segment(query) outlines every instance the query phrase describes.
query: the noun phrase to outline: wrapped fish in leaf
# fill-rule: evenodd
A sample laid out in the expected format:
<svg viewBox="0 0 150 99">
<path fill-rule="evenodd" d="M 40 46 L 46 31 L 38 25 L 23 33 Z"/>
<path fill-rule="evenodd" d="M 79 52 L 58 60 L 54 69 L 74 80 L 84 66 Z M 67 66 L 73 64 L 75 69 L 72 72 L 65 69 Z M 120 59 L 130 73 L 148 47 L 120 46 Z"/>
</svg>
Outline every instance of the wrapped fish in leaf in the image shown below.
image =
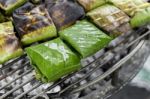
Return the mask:
<svg viewBox="0 0 150 99">
<path fill-rule="evenodd" d="M 48 7 L 48 10 L 57 28 L 57 29 L 61 30 L 73 24 L 79 19 L 84 16 L 85 13 L 83 8 L 77 4 L 77 3 L 70 0 L 71 1 L 67 0 L 55 0 L 56 4 L 52 6 L 53 5 L 49 5 L 53 7 Z"/>
<path fill-rule="evenodd" d="M 12 14 L 13 11 L 27 2 L 29 0 L 0 0 L 0 8 L 4 10 L 6 15 L 8 15 Z"/>
<path fill-rule="evenodd" d="M 21 40 L 21 42 L 25 45 L 29 44 L 46 39 L 48 38 L 52 38 L 57 36 L 56 28 L 53 22 L 46 9 L 43 5 L 36 6 L 30 3 L 28 3 L 23 6 L 17 9 L 13 14 L 13 18 L 16 29 L 20 36 Z"/>
<path fill-rule="evenodd" d="M 1 23 L 0 26 L 0 64 L 2 64 L 11 59 L 21 56 L 23 54 L 23 50 L 22 50 L 17 38 L 16 38 L 13 27 L 12 22 L 4 22 L 6 23 Z"/>
<path fill-rule="evenodd" d="M 128 14 L 128 15 L 133 16 L 134 16 L 136 12 L 141 11 L 139 10 L 144 9 L 150 6 L 150 2 L 149 4 L 146 0 L 107 0 L 112 3 L 119 8 Z"/>
<path fill-rule="evenodd" d="M 148 24 L 149 22 L 150 24 L 150 7 L 149 7 L 147 8 L 146 8 L 135 14 L 135 15 L 131 20 L 131 26 L 134 27 L 132 28 L 137 27 Z"/>
<path fill-rule="evenodd" d="M 48 42 L 38 45 L 27 48 L 26 47 L 26 51 L 30 59 L 32 65 L 35 69 L 36 73 L 36 78 L 44 82 L 48 82 L 55 81 L 64 76 L 79 69 L 80 67 L 80 58 L 65 45 L 61 40 L 62 39 L 57 38 L 57 39 L 52 40 Z"/>
<path fill-rule="evenodd" d="M 130 23 L 129 25 L 130 18 L 122 11 L 116 7 L 112 5 L 107 4 L 105 5 L 104 5 L 93 10 L 87 13 L 87 16 L 89 16 L 95 24 L 99 26 L 101 28 L 102 28 L 108 32 L 110 32 L 110 35 L 114 37 L 118 36 L 123 33 L 125 33 L 131 30 Z M 120 27 L 124 27 L 126 29 L 120 29 Z"/>
<path fill-rule="evenodd" d="M 76 0 L 86 9 L 84 10 L 89 11 L 98 7 L 106 3 L 106 0 Z"/>
<path fill-rule="evenodd" d="M 59 32 L 60 37 L 69 44 L 83 57 L 87 57 L 95 53 L 99 50 L 105 47 L 112 39 L 112 38 L 108 36 L 100 30 L 95 26 L 89 22 L 85 20 L 83 20 L 79 22 L 74 25 Z"/>
</svg>

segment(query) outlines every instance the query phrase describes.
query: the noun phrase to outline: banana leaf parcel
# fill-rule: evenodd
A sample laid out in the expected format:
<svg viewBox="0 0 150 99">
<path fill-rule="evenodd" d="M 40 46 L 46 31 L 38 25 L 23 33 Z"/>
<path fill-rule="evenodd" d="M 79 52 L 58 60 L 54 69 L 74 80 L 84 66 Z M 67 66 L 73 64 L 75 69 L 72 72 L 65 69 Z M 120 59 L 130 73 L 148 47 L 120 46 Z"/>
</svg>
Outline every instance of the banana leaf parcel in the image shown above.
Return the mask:
<svg viewBox="0 0 150 99">
<path fill-rule="evenodd" d="M 86 9 L 84 10 L 89 11 L 98 7 L 106 3 L 106 0 L 76 0 Z"/>
<path fill-rule="evenodd" d="M 50 82 L 55 81 L 62 77 L 75 71 L 79 69 L 80 67 L 80 58 L 73 52 L 63 43 L 61 39 L 57 38 L 57 39 L 52 40 L 48 42 L 38 45 L 27 48 L 26 47 L 26 51 L 30 59 L 32 65 L 35 69 L 36 73 L 36 78 L 44 82 Z"/>
<path fill-rule="evenodd" d="M 56 37 L 57 35 L 56 27 L 55 26 L 51 18 L 48 13 L 48 12 L 44 6 L 45 5 L 42 5 L 36 6 L 30 3 L 26 3 L 25 5 L 21 7 L 16 10 L 15 11 L 13 14 L 13 18 L 15 26 L 16 29 L 21 39 L 21 43 L 22 41 L 23 45 L 27 45 L 35 42 L 50 38 Z"/>
<path fill-rule="evenodd" d="M 95 53 L 106 46 L 112 39 L 100 30 L 95 26 L 89 22 L 85 20 L 81 20 L 83 21 L 78 22 L 74 25 L 59 32 L 60 37 L 71 46 L 83 57 L 87 57 Z"/>
<path fill-rule="evenodd" d="M 0 23 L 0 64 L 2 64 L 11 59 L 21 56 L 23 54 L 23 50 L 22 50 L 17 38 L 16 38 L 13 27 L 12 22 L 6 22 L 4 23 Z"/>
<path fill-rule="evenodd" d="M 84 9 L 75 2 L 67 0 L 55 0 L 56 4 L 52 6 L 51 4 L 49 5 L 53 7 L 48 7 L 48 10 L 58 30 L 61 30 L 67 27 L 68 27 L 73 24 L 79 19 L 83 17 L 85 14 Z"/>
<path fill-rule="evenodd" d="M 146 8 L 136 13 L 135 15 L 131 20 L 131 25 L 133 28 L 136 27 L 142 26 L 147 24 L 150 23 L 150 7 Z"/>
<path fill-rule="evenodd" d="M 116 7 L 112 5 L 107 4 L 105 5 L 104 5 L 93 10 L 87 13 L 87 17 L 88 15 L 96 25 L 108 32 L 109 32 L 112 37 L 114 37 L 118 36 L 123 33 L 125 33 L 131 30 L 131 27 L 129 23 L 130 19 L 125 13 Z"/>
<path fill-rule="evenodd" d="M 119 8 L 128 14 L 128 15 L 133 16 L 135 15 L 135 13 L 150 6 L 150 2 L 149 4 L 146 0 L 107 0 L 112 3 Z"/>
<path fill-rule="evenodd" d="M 6 15 L 11 15 L 13 11 L 27 2 L 27 0 L 0 0 L 0 8 L 4 10 Z"/>
</svg>

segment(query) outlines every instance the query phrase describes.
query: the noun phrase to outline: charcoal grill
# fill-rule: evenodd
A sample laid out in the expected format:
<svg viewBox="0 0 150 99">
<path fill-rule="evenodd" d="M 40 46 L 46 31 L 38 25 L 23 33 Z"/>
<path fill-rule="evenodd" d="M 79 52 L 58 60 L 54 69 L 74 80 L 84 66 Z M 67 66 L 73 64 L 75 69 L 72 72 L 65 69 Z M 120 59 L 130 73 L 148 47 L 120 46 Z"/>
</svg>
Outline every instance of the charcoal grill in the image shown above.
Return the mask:
<svg viewBox="0 0 150 99">
<path fill-rule="evenodd" d="M 117 92 L 130 82 L 142 67 L 144 63 L 148 57 L 150 52 L 150 25 L 144 26 L 136 30 L 134 30 L 122 35 L 111 42 L 109 46 L 97 52 L 96 54 L 81 61 L 83 67 L 82 69 L 67 76 L 54 83 L 44 84 L 34 78 L 34 72 L 32 67 L 30 66 L 29 61 L 26 55 L 24 55 L 3 65 L 0 69 L 0 99 L 102 99 L 110 97 L 113 94 Z"/>
</svg>

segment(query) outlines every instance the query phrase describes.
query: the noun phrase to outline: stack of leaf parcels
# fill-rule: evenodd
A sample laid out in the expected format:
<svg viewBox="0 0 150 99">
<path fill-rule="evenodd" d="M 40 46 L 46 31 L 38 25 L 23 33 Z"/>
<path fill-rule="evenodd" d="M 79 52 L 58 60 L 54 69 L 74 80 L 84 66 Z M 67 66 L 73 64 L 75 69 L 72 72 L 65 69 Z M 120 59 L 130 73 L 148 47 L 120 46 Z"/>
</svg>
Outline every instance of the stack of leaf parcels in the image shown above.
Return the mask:
<svg viewBox="0 0 150 99">
<path fill-rule="evenodd" d="M 134 28 L 146 25 L 150 22 L 150 3 L 146 2 L 146 0 L 0 0 L 0 64 L 4 64 L 11 59 L 17 58 L 23 54 L 22 46 L 27 54 L 31 64 L 34 67 L 36 74 L 35 73 L 36 78 L 44 82 L 48 82 L 55 81 L 67 75 L 80 69 L 81 68 L 80 61 L 82 59 L 90 56 L 94 54 L 98 51 L 106 47 L 112 39 L 130 31 Z"/>
</svg>

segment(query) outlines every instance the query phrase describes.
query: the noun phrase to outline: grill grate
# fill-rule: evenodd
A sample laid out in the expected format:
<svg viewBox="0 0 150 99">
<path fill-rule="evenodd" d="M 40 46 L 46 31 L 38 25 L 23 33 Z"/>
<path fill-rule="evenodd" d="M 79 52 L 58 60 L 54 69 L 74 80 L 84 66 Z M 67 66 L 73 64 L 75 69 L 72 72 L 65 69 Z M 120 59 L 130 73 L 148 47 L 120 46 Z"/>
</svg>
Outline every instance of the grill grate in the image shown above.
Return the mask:
<svg viewBox="0 0 150 99">
<path fill-rule="evenodd" d="M 40 96 L 42 96 L 46 98 L 58 98 L 62 97 L 68 99 L 76 99 L 76 97 L 80 97 L 82 99 L 81 97 L 85 95 L 86 91 L 88 91 L 84 89 L 92 88 L 92 92 L 97 93 L 94 91 L 97 91 L 93 88 L 94 84 L 96 86 L 98 82 L 102 87 L 99 87 L 99 90 L 104 90 L 98 95 L 105 96 L 105 93 L 110 92 L 110 90 L 114 90 L 118 88 L 121 85 L 126 83 L 120 81 L 119 76 L 119 72 L 122 70 L 120 69 L 126 67 L 122 64 L 124 64 L 141 49 L 144 44 L 150 33 L 150 26 L 146 26 L 137 30 L 123 35 L 116 39 L 110 44 L 108 48 L 103 49 L 93 56 L 90 57 L 82 61 L 83 67 L 82 69 L 78 71 L 63 78 L 57 82 L 53 84 L 49 84 L 47 85 L 43 84 L 40 82 L 35 80 L 33 70 L 30 65 L 28 60 L 25 55 L 10 62 L 5 64 L 4 65 L 0 70 L 0 94 L 0 99 L 36 99 Z M 42 91 L 39 92 L 35 94 L 30 94 L 35 90 L 42 86 L 46 86 L 46 88 L 42 88 Z M 17 73 L 20 75 L 11 80 L 8 80 L 10 76 L 17 74 Z M 57 87 L 60 87 L 60 90 L 57 92 L 50 92 L 50 90 L 52 90 Z M 34 86 L 25 88 L 28 90 L 24 90 L 24 87 L 30 83 Z M 89 78 L 96 73 L 98 70 L 98 74 L 92 78 Z M 17 91 L 21 91 L 20 92 L 19 94 L 13 94 Z M 15 85 L 19 80 L 20 82 L 21 83 Z M 24 80 L 24 77 L 27 77 L 26 80 Z M 129 78 L 128 79 L 124 79 L 125 81 L 129 80 Z M 111 86 L 106 85 L 109 84 L 111 83 Z M 122 55 L 118 55 L 118 53 L 120 54 Z M 125 52 L 121 51 L 124 50 Z M 2 83 L 5 82 L 5 84 Z"/>
</svg>

